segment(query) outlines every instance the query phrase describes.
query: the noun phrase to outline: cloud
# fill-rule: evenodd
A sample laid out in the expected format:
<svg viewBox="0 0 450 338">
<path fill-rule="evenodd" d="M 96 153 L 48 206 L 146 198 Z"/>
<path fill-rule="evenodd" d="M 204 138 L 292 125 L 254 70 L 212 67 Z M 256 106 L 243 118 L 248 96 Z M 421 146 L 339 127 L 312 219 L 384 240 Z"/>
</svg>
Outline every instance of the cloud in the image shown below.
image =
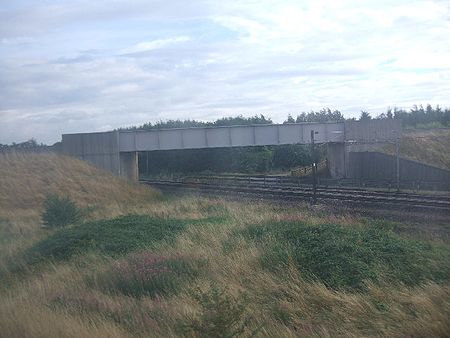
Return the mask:
<svg viewBox="0 0 450 338">
<path fill-rule="evenodd" d="M 140 42 L 134 45 L 123 50 L 120 54 L 132 54 L 159 49 L 165 48 L 171 45 L 183 42 L 189 41 L 192 39 L 187 36 L 180 36 L 176 37 L 163 39 L 157 39 L 152 41 Z"/>
<path fill-rule="evenodd" d="M 38 4 L 30 0 L 23 0 L 0 6 L 0 143 L 23 141 L 32 137 L 49 144 L 59 140 L 62 133 L 97 131 L 171 118 L 189 118 L 211 120 L 227 115 L 264 113 L 269 115 L 277 122 L 282 122 L 288 114 L 328 107 L 342 110 L 346 116 L 358 116 L 361 109 L 382 112 L 389 106 L 409 107 L 414 104 L 429 103 L 450 106 L 450 7 L 446 1 L 400 0 L 291 1 L 247 0 L 233 2 L 201 1 L 124 1 L 47 1 Z"/>
</svg>

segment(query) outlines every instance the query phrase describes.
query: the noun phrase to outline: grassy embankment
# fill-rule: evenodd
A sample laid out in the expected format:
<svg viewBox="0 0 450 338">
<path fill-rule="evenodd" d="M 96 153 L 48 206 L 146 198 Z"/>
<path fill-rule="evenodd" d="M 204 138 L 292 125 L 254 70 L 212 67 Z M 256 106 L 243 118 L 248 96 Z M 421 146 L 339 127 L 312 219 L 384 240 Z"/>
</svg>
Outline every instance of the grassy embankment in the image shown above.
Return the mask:
<svg viewBox="0 0 450 338">
<path fill-rule="evenodd" d="M 450 170 L 450 129 L 430 129 L 428 130 L 404 130 L 400 144 L 400 155 L 405 158 L 417 161 L 441 168 Z M 383 150 L 391 154 L 395 154 L 395 145 L 390 145 L 383 148 Z"/>
<path fill-rule="evenodd" d="M 350 212 L 336 213 L 326 208 L 311 208 L 305 205 L 293 207 L 266 203 L 235 202 L 191 197 L 164 198 L 154 191 L 121 181 L 74 159 L 45 155 L 0 157 L 0 263 L 0 337 L 54 337 L 225 336 L 365 336 L 407 336 L 446 337 L 450 331 L 450 265 L 450 246 L 447 240 L 420 232 L 409 231 L 409 222 L 395 223 L 360 216 Z M 80 205 L 93 207 L 85 223 L 57 230 L 41 229 L 39 217 L 45 195 L 50 192 L 68 195 Z"/>
</svg>

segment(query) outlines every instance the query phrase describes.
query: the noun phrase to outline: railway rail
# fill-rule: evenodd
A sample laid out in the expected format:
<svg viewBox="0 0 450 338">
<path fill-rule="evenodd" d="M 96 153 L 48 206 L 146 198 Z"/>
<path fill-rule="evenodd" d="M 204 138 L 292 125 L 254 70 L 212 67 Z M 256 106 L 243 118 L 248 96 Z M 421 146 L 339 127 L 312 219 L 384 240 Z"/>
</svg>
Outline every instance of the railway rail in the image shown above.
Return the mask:
<svg viewBox="0 0 450 338">
<path fill-rule="evenodd" d="M 413 210 L 420 209 L 434 210 L 444 212 L 450 216 L 450 195 L 442 195 L 422 194 L 370 189 L 365 189 L 357 187 L 318 186 L 315 193 L 310 184 L 296 184 L 257 177 L 202 177 L 187 177 L 174 180 L 162 180 L 142 179 L 141 182 L 164 190 L 179 190 L 198 191 L 204 193 L 216 195 L 232 195 L 295 201 L 316 201 L 320 203 L 338 203 L 376 207 L 409 209 Z"/>
</svg>

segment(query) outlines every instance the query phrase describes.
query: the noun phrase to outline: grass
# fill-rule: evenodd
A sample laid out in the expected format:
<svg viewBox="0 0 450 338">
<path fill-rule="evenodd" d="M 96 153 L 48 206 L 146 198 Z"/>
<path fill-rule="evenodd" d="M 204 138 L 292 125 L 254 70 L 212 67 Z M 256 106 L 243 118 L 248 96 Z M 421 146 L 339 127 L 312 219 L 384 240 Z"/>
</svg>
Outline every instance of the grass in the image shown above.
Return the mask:
<svg viewBox="0 0 450 338">
<path fill-rule="evenodd" d="M 183 230 L 189 220 L 165 219 L 157 218 L 146 215 L 128 215 L 112 219 L 87 222 L 78 226 L 61 229 L 35 244 L 25 252 L 26 261 L 32 263 L 52 258 L 58 260 L 68 259 L 76 254 L 81 254 L 89 250 L 95 251 L 109 255 L 123 255 L 129 252 L 139 250 L 153 246 L 162 241 L 170 242 L 174 240 L 175 236 Z"/>
<path fill-rule="evenodd" d="M 151 189 L 124 181 L 105 171 L 95 168 L 80 160 L 64 156 L 52 154 L 30 154 L 2 153 L 0 157 L 0 218 L 9 220 L 11 224 L 11 230 L 20 236 L 26 233 L 34 233 L 38 232 L 45 199 L 49 195 L 56 195 L 69 198 L 82 208 L 88 208 L 93 211 L 92 218 L 101 218 L 110 217 L 125 206 L 138 204 L 153 203 L 161 197 L 160 193 Z"/>
<path fill-rule="evenodd" d="M 0 269 L 9 262 L 21 261 L 25 274 L 2 270 L 14 283 L 0 283 L 0 337 L 147 337 L 200 336 L 323 337 L 347 336 L 408 337 L 446 337 L 450 331 L 449 241 L 442 238 L 448 233 L 448 224 L 436 223 L 431 217 L 420 225 L 418 220 L 400 220 L 390 223 L 377 216 L 362 216 L 350 210 L 339 213 L 327 207 L 293 206 L 259 202 L 235 202 L 194 197 L 161 197 L 153 191 L 145 192 L 123 181 L 111 182 L 108 175 L 75 160 L 69 166 L 63 156 L 48 159 L 57 168 L 63 168 L 68 180 L 62 178 L 54 191 L 45 185 L 31 185 L 36 196 L 14 196 L 14 189 L 8 188 L 0 201 L 9 201 L 8 207 L 0 204 Z M 64 186 L 74 190 L 68 196 L 83 208 L 95 204 L 98 210 L 83 224 L 55 230 L 41 229 L 40 216 L 44 194 L 65 192 Z M 45 161 L 32 157 L 30 167 L 36 172 L 15 168 L 38 182 L 44 176 Z M 124 184 L 124 196 L 107 195 Z M 22 166 L 29 162 L 24 157 L 7 163 Z M 23 195 L 25 191 L 19 180 L 17 192 Z M 95 175 L 94 182 L 87 175 L 88 171 Z M 432 228 L 433 237 L 425 232 Z"/>
<path fill-rule="evenodd" d="M 188 282 L 198 277 L 199 273 L 205 262 L 180 255 L 167 256 L 156 254 L 150 251 L 142 251 L 131 255 L 121 260 L 115 261 L 108 269 L 105 273 L 95 276 L 95 279 L 89 279 L 90 283 L 94 286 L 105 292 L 114 294 L 119 293 L 127 296 L 136 297 L 149 296 L 153 298 L 157 297 L 166 296 L 177 293 Z"/>
<path fill-rule="evenodd" d="M 376 282 L 380 280 L 409 285 L 416 285 L 428 280 L 439 282 L 450 280 L 450 250 L 439 246 L 404 238 L 373 226 L 356 229 L 334 224 L 309 225 L 303 222 L 272 222 L 261 225 L 251 225 L 242 232 L 247 238 L 258 241 L 263 248 L 263 254 L 261 260 L 264 267 L 277 272 L 286 268 L 292 260 L 307 278 L 317 279 L 329 287 L 337 289 L 356 290 L 363 288 L 366 281 Z"/>
<path fill-rule="evenodd" d="M 431 129 L 429 130 L 416 130 L 404 131 L 400 144 L 400 156 L 409 159 L 421 162 L 444 169 L 450 169 L 450 154 L 448 150 L 450 147 L 450 129 Z M 393 155 L 395 152 L 395 145 L 390 145 L 383 147 L 383 151 Z"/>
</svg>

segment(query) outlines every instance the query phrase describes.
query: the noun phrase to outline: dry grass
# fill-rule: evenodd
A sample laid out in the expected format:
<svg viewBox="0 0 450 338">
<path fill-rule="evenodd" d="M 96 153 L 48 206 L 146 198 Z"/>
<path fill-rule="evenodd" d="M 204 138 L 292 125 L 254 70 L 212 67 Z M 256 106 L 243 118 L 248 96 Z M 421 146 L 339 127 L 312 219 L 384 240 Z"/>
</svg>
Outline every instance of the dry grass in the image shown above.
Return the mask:
<svg viewBox="0 0 450 338">
<path fill-rule="evenodd" d="M 424 130 L 404 131 L 400 145 L 400 153 L 402 157 L 445 169 L 450 169 L 450 129 L 440 129 L 432 130 Z M 390 154 L 395 154 L 395 145 L 389 145 L 383 149 Z"/>
<path fill-rule="evenodd" d="M 83 205 L 125 203 L 155 199 L 155 192 L 138 184 L 134 184 L 120 179 L 105 171 L 95 168 L 87 163 L 70 157 L 52 154 L 7 154 L 0 154 L 0 186 L 2 193 L 0 197 L 0 206 L 4 209 L 12 208 L 25 209 L 35 209 L 40 207 L 46 195 L 52 193 L 68 196 L 76 202 Z"/>
<path fill-rule="evenodd" d="M 368 291 L 363 293 L 350 293 L 328 289 L 323 284 L 305 281 L 300 272 L 292 265 L 285 274 L 277 275 L 263 270 L 259 263 L 260 249 L 244 239 L 238 239 L 230 252 L 223 251 L 223 244 L 229 240 L 234 230 L 256 220 L 269 220 L 275 215 L 263 204 L 251 205 L 204 200 L 199 204 L 190 199 L 194 215 L 208 204 L 225 206 L 233 215 L 232 219 L 222 224 L 214 224 L 202 227 L 190 226 L 173 247 L 162 247 L 158 253 L 162 255 L 173 255 L 181 252 L 186 256 L 201 257 L 209 262 L 204 276 L 186 285 L 186 289 L 176 296 L 153 299 L 149 297 L 137 298 L 102 293 L 86 283 L 86 277 L 102 273 L 112 260 L 107 258 L 95 256 L 84 256 L 68 263 L 57 265 L 3 292 L 0 308 L 0 332 L 6 332 L 8 337 L 36 336 L 57 337 L 88 336 L 104 336 L 167 337 L 179 335 L 178 325 L 198 313 L 199 308 L 190 291 L 197 288 L 207 291 L 211 282 L 224 288 L 231 294 L 237 297 L 243 292 L 249 299 L 248 313 L 252 314 L 252 327 L 262 327 L 257 335 L 266 337 L 281 336 L 287 337 L 308 336 L 333 337 L 337 336 L 356 337 L 366 336 L 401 337 L 446 337 L 450 329 L 450 286 L 431 283 L 415 287 L 368 285 Z M 307 210 L 291 211 L 294 216 L 315 219 Z M 55 320 L 59 323 L 49 326 L 45 324 Z M 203 209 L 202 216 L 208 215 Z"/>
<path fill-rule="evenodd" d="M 283 274 L 275 274 L 263 269 L 260 263 L 262 247 L 235 234 L 248 225 L 274 221 L 300 221 L 309 224 L 333 223 L 351 227 L 363 227 L 368 220 L 350 213 L 334 214 L 325 208 L 313 208 L 306 205 L 284 206 L 262 202 L 229 202 L 218 199 L 187 197 L 168 200 L 156 198 L 155 192 L 117 179 L 76 160 L 52 155 L 33 155 L 29 158 L 15 155 L 0 159 L 0 188 L 2 192 L 0 208 L 0 236 L 6 234 L 10 240 L 0 242 L 0 259 L 17 256 L 36 239 L 47 235 L 48 231 L 39 229 L 39 215 L 45 194 L 52 192 L 68 195 L 81 205 L 97 205 L 101 210 L 94 217 L 114 216 L 132 212 L 167 218 L 202 219 L 215 216 L 222 221 L 188 226 L 172 246 L 164 245 L 155 250 L 158 255 L 170 257 L 180 254 L 187 257 L 199 257 L 208 262 L 198 279 L 190 280 L 178 294 L 155 298 L 148 296 L 137 298 L 103 292 L 95 284 L 96 278 L 108 269 L 115 259 L 91 253 L 73 258 L 69 261 L 49 264 L 29 273 L 12 285 L 0 287 L 0 337 L 169 337 L 181 335 L 180 325 L 199 315 L 201 308 L 193 295 L 193 290 L 208 291 L 213 283 L 237 299 L 243 294 L 248 300 L 246 312 L 251 318 L 246 334 L 250 334 L 253 328 L 259 328 L 257 336 L 272 337 L 291 337 L 306 336 L 329 337 L 343 336 L 348 337 L 376 336 L 387 337 L 448 337 L 450 330 L 450 285 L 430 283 L 413 287 L 369 284 L 364 292 L 348 292 L 332 290 L 317 282 L 308 281 L 303 278 L 301 268 L 290 265 Z M 7 182 L 16 182 L 16 187 Z"/>
<path fill-rule="evenodd" d="M 32 224 L 38 222 L 45 197 L 51 193 L 69 197 L 82 207 L 88 206 L 94 209 L 94 215 L 101 217 L 108 215 L 112 212 L 119 212 L 128 205 L 143 204 L 151 202 L 159 197 L 159 193 L 149 188 L 127 182 L 115 177 L 111 174 L 93 167 L 85 162 L 69 157 L 52 154 L 35 154 L 5 153 L 0 155 L 0 219 L 8 219 L 13 227 L 18 227 L 17 232 L 27 231 Z"/>
<path fill-rule="evenodd" d="M 100 170 L 82 161 L 69 157 L 54 154 L 36 153 L 0 153 L 0 270 L 7 260 L 12 259 L 25 248 L 48 233 L 41 231 L 41 216 L 43 209 L 43 202 L 48 194 L 56 194 L 69 197 L 81 207 L 89 207 L 92 211 L 88 217 L 93 218 L 107 218 L 127 213 L 132 209 L 157 203 L 161 198 L 161 194 L 155 190 L 122 180 L 105 171 Z"/>
</svg>

